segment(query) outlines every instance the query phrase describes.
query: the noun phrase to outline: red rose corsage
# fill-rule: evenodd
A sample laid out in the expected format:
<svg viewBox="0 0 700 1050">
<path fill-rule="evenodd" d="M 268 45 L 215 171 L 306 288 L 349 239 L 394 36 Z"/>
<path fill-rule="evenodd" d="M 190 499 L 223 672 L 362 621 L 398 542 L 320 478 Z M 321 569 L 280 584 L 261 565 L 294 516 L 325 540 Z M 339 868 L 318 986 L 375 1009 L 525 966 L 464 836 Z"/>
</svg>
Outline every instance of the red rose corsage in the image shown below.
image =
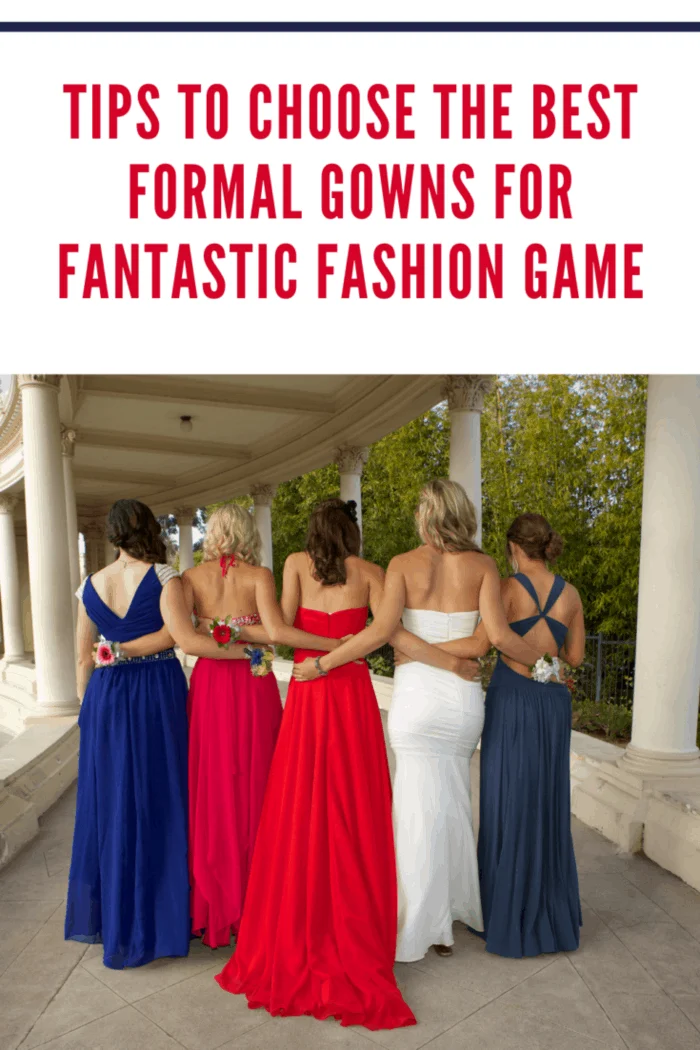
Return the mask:
<svg viewBox="0 0 700 1050">
<path fill-rule="evenodd" d="M 220 648 L 227 648 L 239 638 L 241 631 L 239 624 L 235 623 L 232 617 L 228 616 L 224 619 L 216 618 L 212 620 L 209 626 L 209 632 Z"/>
</svg>

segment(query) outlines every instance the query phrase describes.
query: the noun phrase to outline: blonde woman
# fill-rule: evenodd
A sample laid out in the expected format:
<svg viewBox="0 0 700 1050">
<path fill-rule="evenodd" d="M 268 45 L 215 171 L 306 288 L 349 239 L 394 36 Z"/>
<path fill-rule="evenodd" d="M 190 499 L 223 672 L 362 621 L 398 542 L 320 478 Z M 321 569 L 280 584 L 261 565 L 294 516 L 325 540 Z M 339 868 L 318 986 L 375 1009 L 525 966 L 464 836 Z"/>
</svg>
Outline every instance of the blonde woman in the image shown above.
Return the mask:
<svg viewBox="0 0 700 1050">
<path fill-rule="evenodd" d="M 398 883 L 398 920 L 397 961 L 419 961 L 433 945 L 440 955 L 451 955 L 453 921 L 460 920 L 478 930 L 483 929 L 470 796 L 469 765 L 484 723 L 483 690 L 473 679 L 475 664 L 435 645 L 472 635 L 481 615 L 491 642 L 520 663 L 534 663 L 541 654 L 509 628 L 501 599 L 498 567 L 474 542 L 477 524 L 474 507 L 459 483 L 440 478 L 424 486 L 416 516 L 421 547 L 393 559 L 388 567 L 382 604 L 372 624 L 333 652 L 296 668 L 295 677 L 308 679 L 368 653 L 389 640 L 413 660 L 397 668 L 389 720 L 389 740 L 395 753 L 394 814 Z M 485 638 L 483 652 L 490 646 Z"/>
<path fill-rule="evenodd" d="M 189 854 L 192 932 L 211 947 L 228 946 L 238 931 L 266 783 L 283 711 L 277 682 L 264 663 L 199 658 L 192 673 L 188 701 L 189 731 Z M 325 651 L 340 644 L 339 640 L 313 635 L 285 624 L 277 602 L 273 576 L 267 568 L 260 567 L 260 538 L 250 512 L 234 503 L 217 508 L 209 520 L 204 545 L 204 562 L 182 575 L 187 609 L 196 616 L 199 631 L 225 641 L 232 630 L 235 642 L 278 643 Z"/>
</svg>

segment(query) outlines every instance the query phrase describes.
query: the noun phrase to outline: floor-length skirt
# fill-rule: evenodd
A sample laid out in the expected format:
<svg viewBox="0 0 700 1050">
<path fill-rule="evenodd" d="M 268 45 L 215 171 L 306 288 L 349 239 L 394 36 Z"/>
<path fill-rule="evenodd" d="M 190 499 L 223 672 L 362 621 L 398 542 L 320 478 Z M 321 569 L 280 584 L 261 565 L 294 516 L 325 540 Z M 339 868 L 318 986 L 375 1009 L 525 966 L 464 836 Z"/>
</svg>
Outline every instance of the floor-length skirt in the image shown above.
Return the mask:
<svg viewBox="0 0 700 1050">
<path fill-rule="evenodd" d="M 366 666 L 349 664 L 316 681 L 290 685 L 267 788 L 236 951 L 217 980 L 226 991 L 246 994 L 250 1008 L 264 1007 L 273 1015 L 310 1015 L 322 1019 L 335 1016 L 344 1025 L 363 1025 L 374 1031 L 413 1024 L 416 1020 L 401 996 L 392 973 L 396 935 L 396 874 L 391 817 L 391 789 L 380 715 Z"/>
<path fill-rule="evenodd" d="M 255 678 L 247 661 L 220 661 L 200 658 L 192 673 L 188 702 L 189 730 L 189 852 L 192 932 L 211 947 L 226 946 L 238 932 L 267 780 L 282 715 L 282 707 L 277 682 L 273 674 Z"/>
<path fill-rule="evenodd" d="M 177 658 L 144 661 L 93 671 L 80 712 L 80 748 L 76 814 L 65 923 L 65 938 L 104 945 L 104 965 L 117 969 L 142 965 L 158 957 L 187 955 L 189 944 L 189 916 L 187 854 L 187 683 Z"/>
<path fill-rule="evenodd" d="M 453 922 L 459 920 L 480 931 L 482 927 L 478 866 L 472 819 L 470 780 L 470 760 L 480 738 L 484 719 L 484 697 L 480 684 L 466 681 L 453 674 L 415 662 L 397 668 L 388 724 L 390 744 L 397 760 L 394 781 L 394 815 L 399 897 L 397 961 L 408 962 L 420 960 L 433 944 L 453 945 Z"/>
<path fill-rule="evenodd" d="M 485 722 L 481 748 L 480 816 L 478 852 L 486 947 L 489 952 L 515 958 L 578 948 L 581 913 L 570 817 L 570 768 L 571 696 L 565 685 L 535 682 L 519 674 L 499 659 L 487 691 Z"/>
</svg>

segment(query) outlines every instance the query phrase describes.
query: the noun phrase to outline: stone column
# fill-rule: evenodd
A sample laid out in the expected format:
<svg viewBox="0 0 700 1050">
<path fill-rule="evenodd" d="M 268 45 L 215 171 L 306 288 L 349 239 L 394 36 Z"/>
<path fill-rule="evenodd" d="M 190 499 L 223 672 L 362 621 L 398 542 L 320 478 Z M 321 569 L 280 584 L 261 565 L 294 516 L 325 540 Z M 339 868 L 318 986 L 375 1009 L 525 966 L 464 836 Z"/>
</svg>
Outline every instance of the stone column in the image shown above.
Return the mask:
<svg viewBox="0 0 700 1050">
<path fill-rule="evenodd" d="M 194 566 L 193 539 L 193 519 L 195 515 L 195 508 L 190 506 L 177 508 L 174 512 L 178 527 L 179 537 L 179 569 L 181 573 Z"/>
<path fill-rule="evenodd" d="M 632 738 L 622 761 L 623 768 L 648 776 L 700 776 L 700 754 L 695 746 L 700 686 L 700 435 L 700 377 L 685 375 L 654 375 L 649 377 L 645 453 L 635 677 Z"/>
<path fill-rule="evenodd" d="M 493 377 L 486 375 L 450 375 L 445 377 L 441 393 L 443 398 L 447 399 L 450 416 L 450 455 L 449 478 L 460 483 L 475 507 L 478 525 L 475 540 L 481 545 L 482 532 L 481 449 L 481 415 L 484 405 L 484 399 L 493 386 Z"/>
<path fill-rule="evenodd" d="M 80 569 L 79 536 L 73 468 L 76 434 L 73 429 L 61 426 L 61 442 L 68 537 L 68 554 L 72 592 L 75 593 L 80 583 Z"/>
<path fill-rule="evenodd" d="M 354 500 L 357 505 L 357 518 L 359 529 L 362 534 L 362 509 L 361 476 L 369 455 L 369 449 L 365 447 L 344 445 L 336 449 L 334 455 L 334 460 L 338 467 L 340 478 L 340 498 L 345 501 Z"/>
<path fill-rule="evenodd" d="M 13 515 L 18 501 L 16 497 L 8 493 L 0 494 L 0 599 L 2 603 L 2 621 L 4 644 L 4 661 L 9 663 L 22 660 L 24 656 L 24 645 L 22 623 L 22 613 L 17 554 L 17 549 Z"/>
<path fill-rule="evenodd" d="M 78 711 L 74 660 L 73 611 L 68 546 L 66 503 L 61 455 L 58 397 L 60 376 L 40 375 L 19 375 L 18 379 L 22 395 L 25 495 L 32 615 L 39 714 L 66 715 Z"/>
<path fill-rule="evenodd" d="M 572 764 L 572 812 L 629 852 L 643 849 L 647 856 L 700 891 L 700 759 L 695 743 L 700 682 L 700 525 L 697 520 L 700 503 L 700 377 L 687 375 L 649 376 L 647 412 L 632 740 L 622 756 L 595 755 L 592 762 Z"/>
<path fill-rule="evenodd" d="M 271 506 L 277 487 L 264 483 L 253 486 L 251 493 L 253 499 L 255 523 L 261 538 L 262 543 L 261 564 L 271 570 L 273 569 L 273 556 L 271 514 Z"/>
</svg>

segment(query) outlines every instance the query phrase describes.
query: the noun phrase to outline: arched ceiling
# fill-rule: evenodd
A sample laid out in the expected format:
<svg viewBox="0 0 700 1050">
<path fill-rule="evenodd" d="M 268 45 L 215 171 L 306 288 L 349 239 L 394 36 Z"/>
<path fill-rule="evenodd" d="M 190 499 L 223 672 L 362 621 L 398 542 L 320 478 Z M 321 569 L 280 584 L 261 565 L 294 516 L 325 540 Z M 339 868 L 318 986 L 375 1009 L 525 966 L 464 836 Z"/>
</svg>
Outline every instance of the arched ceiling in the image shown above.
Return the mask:
<svg viewBox="0 0 700 1050">
<path fill-rule="evenodd" d="M 181 505 L 198 505 L 247 493 L 257 483 L 278 483 L 330 462 L 339 444 L 368 445 L 408 422 L 439 402 L 442 376 L 397 375 L 358 376 L 346 375 L 209 376 L 195 375 L 82 375 L 63 377 L 59 402 L 62 423 L 76 430 L 74 473 L 79 514 L 89 516 L 104 513 L 114 499 L 130 495 L 149 503 L 156 513 L 166 513 Z M 3 450 L 0 446 L 0 489 L 20 480 L 15 464 L 13 477 L 3 473 Z M 184 433 L 180 417 L 191 416 L 192 430 Z"/>
</svg>

